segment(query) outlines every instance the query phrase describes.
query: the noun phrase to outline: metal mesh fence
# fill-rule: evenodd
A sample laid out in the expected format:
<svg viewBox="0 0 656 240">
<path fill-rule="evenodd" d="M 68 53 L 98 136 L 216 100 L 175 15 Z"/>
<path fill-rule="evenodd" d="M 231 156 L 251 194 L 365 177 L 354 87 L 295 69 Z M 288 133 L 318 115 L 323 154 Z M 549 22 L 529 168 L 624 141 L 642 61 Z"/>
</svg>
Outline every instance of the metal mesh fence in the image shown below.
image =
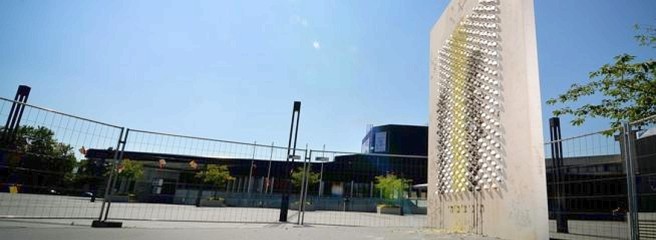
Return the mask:
<svg viewBox="0 0 656 240">
<path fill-rule="evenodd" d="M 127 168 L 126 160 L 140 166 L 142 174 L 138 176 L 119 173 L 112 198 L 112 206 L 107 219 L 223 222 L 276 222 L 279 218 L 282 194 L 290 185 L 288 179 L 287 148 L 270 145 L 237 142 L 128 129 L 122 165 Z M 110 157 L 111 153 L 100 150 L 91 150 L 91 155 L 95 160 Z M 295 149 L 294 161 L 299 161 L 305 154 L 305 150 Z M 288 213 L 291 219 L 298 214 L 295 210 Z M 292 194 L 298 194 L 299 190 L 290 189 Z"/>
<path fill-rule="evenodd" d="M 631 138 L 636 138 L 631 145 L 631 152 L 629 157 L 631 160 L 635 177 L 634 187 L 636 208 L 637 213 L 636 220 L 636 224 L 632 225 L 633 230 L 640 239 L 656 239 L 656 115 L 652 117 L 633 122 L 628 125 L 631 130 Z"/>
<path fill-rule="evenodd" d="M 654 125 L 656 116 L 625 124 L 622 128 L 605 130 L 595 133 L 545 143 L 547 183 L 550 224 L 550 237 L 557 239 L 656 239 L 656 162 L 656 129 Z"/>
<path fill-rule="evenodd" d="M 290 191 L 288 221 L 298 223 L 358 226 L 423 226 L 425 222 L 426 206 L 426 187 L 412 188 L 415 184 L 426 183 L 427 167 L 426 156 L 367 154 L 296 149 L 294 162 L 287 163 L 287 148 L 270 145 L 244 143 L 128 129 L 121 167 L 128 173 L 129 165 L 136 164 L 141 166 L 143 174 L 139 177 L 119 173 L 112 197 L 112 206 L 107 219 L 122 220 L 148 220 L 222 222 L 278 222 L 283 192 Z M 385 177 L 388 173 L 405 180 L 403 186 L 391 192 L 377 188 L 377 177 Z M 100 149 L 91 149 L 87 155 L 91 159 L 111 158 L 112 152 Z M 305 210 L 304 215 L 298 210 Z"/>
<path fill-rule="evenodd" d="M 238 142 L 129 129 L 6 99 L 0 97 L 0 119 L 7 119 L 7 123 L 0 129 L 0 218 L 73 218 L 96 219 L 101 211 L 102 201 L 111 200 L 113 206 L 107 213 L 107 219 L 216 222 L 278 222 L 283 193 L 290 193 L 289 222 L 310 224 L 361 226 L 424 226 L 426 218 L 427 156 L 360 153 L 301 149 L 289 154 L 287 148 L 274 145 Z M 551 237 L 558 239 L 656 239 L 656 115 L 649 118 L 626 124 L 622 129 L 608 130 L 545 143 L 547 186 Z M 110 169 L 116 172 L 116 181 L 108 181 Z M 22 117 L 16 118 L 17 109 L 22 109 Z M 113 163 L 119 157 L 123 160 Z"/>
<path fill-rule="evenodd" d="M 303 198 L 297 199 L 296 203 L 304 203 L 300 222 L 308 224 L 342 225 L 353 226 L 378 226 L 421 227 L 425 225 L 426 217 L 426 202 L 427 156 L 381 154 L 367 154 L 331 151 L 319 151 L 311 150 L 305 166 L 306 172 L 304 180 L 300 183 L 305 188 Z M 304 172 L 300 168 L 297 172 Z"/>
<path fill-rule="evenodd" d="M 546 168 L 548 199 L 551 238 L 568 239 L 573 237 L 577 239 L 597 238 L 626 239 L 628 235 L 628 227 L 626 215 L 627 205 L 626 177 L 623 163 L 620 153 L 620 145 L 616 138 L 618 131 L 603 131 L 601 132 L 545 143 Z M 560 148 L 563 153 L 558 153 Z"/>
<path fill-rule="evenodd" d="M 121 134 L 122 128 L 112 125 L 66 114 L 43 108 L 6 99 L 0 97 L 0 119 L 7 121 L 0 132 L 0 217 L 31 218 L 92 218 L 97 217 L 100 209 L 101 201 L 96 201 L 96 197 L 104 197 L 106 161 L 91 161 L 85 158 L 85 151 L 90 148 L 103 149 L 115 148 Z M 21 110 L 23 114 L 19 120 L 16 116 Z M 18 122 L 13 128 L 11 122 Z"/>
</svg>

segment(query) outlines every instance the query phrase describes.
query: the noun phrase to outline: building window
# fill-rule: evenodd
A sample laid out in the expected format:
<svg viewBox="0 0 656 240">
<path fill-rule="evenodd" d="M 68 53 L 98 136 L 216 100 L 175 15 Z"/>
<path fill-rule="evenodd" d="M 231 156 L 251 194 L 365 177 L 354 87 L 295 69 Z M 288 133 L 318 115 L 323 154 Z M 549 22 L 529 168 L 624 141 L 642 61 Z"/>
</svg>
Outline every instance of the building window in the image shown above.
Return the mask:
<svg viewBox="0 0 656 240">
<path fill-rule="evenodd" d="M 375 139 L 374 137 L 375 143 L 374 148 L 374 152 L 383 152 L 387 151 L 386 146 L 386 141 L 387 133 L 385 132 L 376 132 L 375 135 Z"/>
</svg>

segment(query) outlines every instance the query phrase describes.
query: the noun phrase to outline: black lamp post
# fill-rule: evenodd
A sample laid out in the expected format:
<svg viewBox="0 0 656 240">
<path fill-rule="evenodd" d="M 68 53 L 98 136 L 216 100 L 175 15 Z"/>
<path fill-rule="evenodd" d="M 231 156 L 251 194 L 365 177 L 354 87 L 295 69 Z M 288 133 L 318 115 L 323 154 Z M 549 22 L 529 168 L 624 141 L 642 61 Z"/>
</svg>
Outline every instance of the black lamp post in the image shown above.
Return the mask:
<svg viewBox="0 0 656 240">
<path fill-rule="evenodd" d="M 556 199 L 557 202 L 555 211 L 556 225 L 557 232 L 568 233 L 568 227 L 566 210 L 568 206 L 566 206 L 564 186 L 562 183 L 564 179 L 563 172 L 563 154 L 562 149 L 560 121 L 558 117 L 553 117 L 549 119 L 550 131 L 552 166 L 552 178 L 554 182 Z"/>
<path fill-rule="evenodd" d="M 293 108 L 288 145 L 285 172 L 282 176 L 288 176 L 283 180 L 284 185 L 280 210 L 279 222 L 287 222 L 287 216 L 289 205 L 289 194 L 291 189 L 291 185 L 289 181 L 292 167 L 294 160 L 295 153 L 297 140 L 298 130 L 300 115 L 301 101 L 294 101 Z M 290 165 L 290 158 L 292 163 Z"/>
<path fill-rule="evenodd" d="M 24 85 L 20 85 L 17 90 L 11 109 L 8 115 L 6 123 L 2 134 L 3 142 L 10 146 L 14 146 L 14 138 L 20 126 L 20 123 L 31 89 L 29 86 Z"/>
</svg>

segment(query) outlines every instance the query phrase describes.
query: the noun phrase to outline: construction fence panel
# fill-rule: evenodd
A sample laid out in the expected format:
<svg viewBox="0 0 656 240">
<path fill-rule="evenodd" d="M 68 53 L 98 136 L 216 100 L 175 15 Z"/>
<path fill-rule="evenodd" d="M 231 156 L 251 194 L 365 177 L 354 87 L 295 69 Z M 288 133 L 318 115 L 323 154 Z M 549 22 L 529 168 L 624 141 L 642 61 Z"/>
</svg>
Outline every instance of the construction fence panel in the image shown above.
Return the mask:
<svg viewBox="0 0 656 240">
<path fill-rule="evenodd" d="M 628 139 L 631 140 L 629 157 L 632 163 L 634 180 L 635 207 L 637 214 L 635 224 L 631 225 L 639 239 L 656 239 L 656 116 L 652 116 L 647 118 L 629 123 L 628 126 L 630 134 Z"/>
<path fill-rule="evenodd" d="M 295 172 L 306 175 L 301 180 L 293 183 L 295 188 L 300 188 L 303 194 L 293 201 L 292 208 L 303 210 L 299 223 L 304 224 L 385 227 L 424 227 L 426 222 L 426 204 L 427 156 L 381 154 L 369 154 L 316 150 L 311 150 L 304 166 L 298 166 Z"/>
<path fill-rule="evenodd" d="M 88 160 L 85 153 L 89 149 L 103 149 L 114 152 L 123 129 L 117 126 L 63 113 L 0 97 L 0 119 L 6 120 L 0 131 L 0 218 L 61 218 L 90 219 L 97 218 L 103 200 L 109 162 L 102 160 Z"/>
<path fill-rule="evenodd" d="M 108 220 L 148 220 L 171 221 L 226 222 L 248 222 L 263 223 L 278 222 L 282 196 L 288 190 L 292 196 L 299 194 L 290 187 L 289 172 L 293 165 L 292 160 L 299 161 L 305 154 L 305 150 L 296 149 L 294 154 L 285 147 L 263 144 L 238 142 L 129 129 L 126 131 L 127 137 L 119 168 L 121 171 L 113 188 L 112 205 L 108 215 Z M 97 158 L 110 157 L 109 153 L 98 151 Z M 142 174 L 132 174 L 130 169 L 136 166 Z M 291 219 L 299 213 L 290 210 L 287 215 Z"/>
<path fill-rule="evenodd" d="M 629 225 L 627 219 L 628 205 L 625 163 L 622 157 L 620 143 L 621 131 L 615 130 L 608 130 L 549 142 L 544 145 L 547 184 L 550 237 L 554 239 L 629 239 Z"/>
</svg>

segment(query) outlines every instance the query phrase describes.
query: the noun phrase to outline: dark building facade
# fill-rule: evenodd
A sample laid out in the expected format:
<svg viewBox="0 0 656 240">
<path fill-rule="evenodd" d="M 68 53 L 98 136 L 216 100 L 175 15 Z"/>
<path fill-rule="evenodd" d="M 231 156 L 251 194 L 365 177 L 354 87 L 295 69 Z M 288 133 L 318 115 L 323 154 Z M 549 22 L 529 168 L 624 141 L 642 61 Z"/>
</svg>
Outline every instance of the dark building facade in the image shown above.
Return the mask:
<svg viewBox="0 0 656 240">
<path fill-rule="evenodd" d="M 352 195 L 357 196 L 371 195 L 376 181 L 376 176 L 382 176 L 388 174 L 394 174 L 401 178 L 409 180 L 413 185 L 427 183 L 427 163 L 428 127 L 423 126 L 399 125 L 392 124 L 372 127 L 362 139 L 362 154 L 355 154 L 336 156 L 334 163 L 327 165 L 331 170 L 326 180 L 333 181 L 332 188 L 324 188 L 324 194 L 329 194 L 330 189 L 340 188 L 334 184 L 345 184 L 344 191 L 346 196 Z M 350 178 L 352 182 L 339 182 Z"/>
<path fill-rule="evenodd" d="M 636 155 L 637 163 L 636 180 L 638 199 L 639 211 L 644 212 L 656 212 L 656 129 L 652 128 L 650 134 L 645 134 L 636 140 Z"/>
<path fill-rule="evenodd" d="M 625 162 L 620 153 L 616 154 L 590 156 L 568 157 L 563 158 L 562 176 L 560 181 L 556 181 L 552 158 L 546 159 L 546 167 L 549 214 L 551 220 L 555 218 L 559 197 L 556 190 L 557 185 L 562 187 L 564 203 L 563 211 L 567 219 L 576 220 L 612 220 L 625 221 L 625 215 L 628 210 L 627 185 Z M 656 135 L 643 136 L 635 140 L 636 176 L 636 189 L 638 204 L 638 212 L 656 212 Z"/>
<path fill-rule="evenodd" d="M 378 197 L 379 192 L 375 188 L 376 177 L 391 173 L 408 180 L 414 184 L 425 183 L 427 179 L 427 160 L 426 155 L 427 127 L 392 125 L 386 125 L 373 128 L 365 137 L 365 141 L 379 144 L 378 148 L 373 144 L 371 153 L 335 155 L 331 162 L 314 162 L 308 165 L 312 172 L 321 174 L 321 183 L 309 188 L 308 194 L 330 197 L 342 197 L 367 198 Z M 140 191 L 141 201 L 154 202 L 171 202 L 177 199 L 182 199 L 181 192 L 198 188 L 202 185 L 199 179 L 194 176 L 208 164 L 219 164 L 227 166 L 235 180 L 228 183 L 220 191 L 264 193 L 276 194 L 284 191 L 290 169 L 294 169 L 304 166 L 301 159 L 289 164 L 283 161 L 259 159 L 246 159 L 193 156 L 159 153 L 125 151 L 122 158 L 141 162 L 144 167 L 144 179 L 136 183 L 120 183 L 117 190 Z M 88 149 L 86 157 L 94 162 L 102 162 L 113 158 L 114 150 Z M 191 160 L 199 166 L 193 169 L 190 165 Z M 167 164 L 161 167 L 158 162 L 163 159 Z M 295 188 L 291 192 L 299 192 Z"/>
<path fill-rule="evenodd" d="M 552 159 L 547 159 L 546 164 L 547 185 L 549 213 L 551 219 L 555 219 L 555 213 L 558 208 L 558 199 L 561 197 L 565 206 L 562 210 L 568 219 L 573 219 L 581 220 L 585 219 L 592 220 L 624 220 L 624 214 L 621 210 L 626 210 L 627 204 L 626 177 L 622 160 L 619 154 L 614 155 L 587 156 L 563 158 L 564 165 L 561 170 L 562 175 L 561 181 L 557 181 L 555 175 L 555 169 L 552 163 Z M 558 196 L 556 188 L 559 186 L 563 188 L 563 196 Z"/>
<path fill-rule="evenodd" d="M 387 154 L 410 155 L 427 156 L 428 136 L 428 128 L 424 126 L 398 125 L 382 125 L 380 126 L 372 127 L 365 136 L 362 141 L 362 153 L 380 153 Z"/>
</svg>

